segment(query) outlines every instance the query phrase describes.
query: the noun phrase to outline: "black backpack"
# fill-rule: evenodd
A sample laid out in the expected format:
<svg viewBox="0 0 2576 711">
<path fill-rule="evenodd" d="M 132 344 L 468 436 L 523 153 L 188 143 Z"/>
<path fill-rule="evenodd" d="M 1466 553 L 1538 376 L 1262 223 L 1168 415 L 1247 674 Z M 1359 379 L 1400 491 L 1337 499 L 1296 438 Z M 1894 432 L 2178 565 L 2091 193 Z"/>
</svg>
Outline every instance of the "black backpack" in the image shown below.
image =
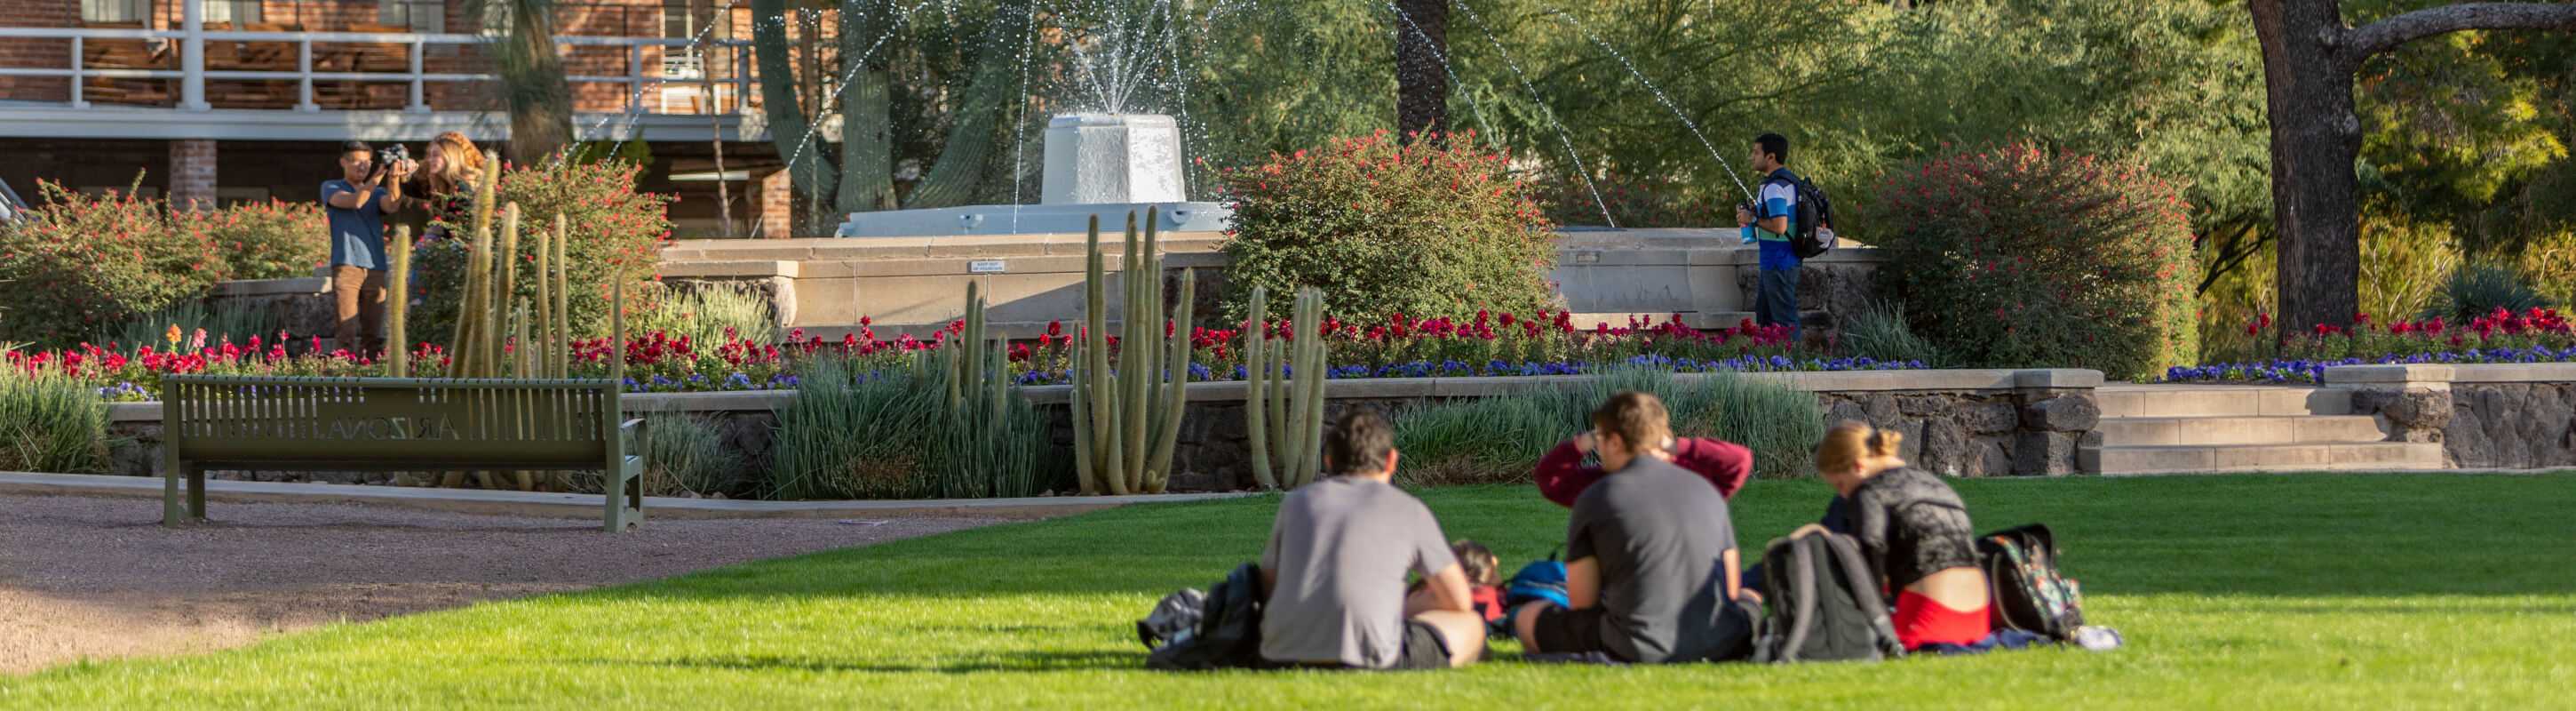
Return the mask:
<svg viewBox="0 0 2576 711">
<path fill-rule="evenodd" d="M 1905 656 L 1876 576 L 1853 539 L 1841 534 L 1817 531 L 1774 540 L 1765 548 L 1763 584 L 1766 610 L 1753 645 L 1753 661 L 1777 663 L 1838 660 L 1875 660 Z"/>
<path fill-rule="evenodd" d="M 1834 222 L 1830 199 L 1821 189 L 1794 173 L 1789 173 L 1784 176 L 1776 174 L 1767 181 L 1788 185 L 1795 193 L 1792 222 L 1792 234 L 1787 235 L 1792 250 L 1801 259 L 1814 258 L 1830 250 L 1835 242 L 1823 235 Z"/>
<path fill-rule="evenodd" d="M 2080 591 L 2076 582 L 2065 577 L 2058 567 L 2059 556 L 2051 531 L 2045 525 L 2032 524 L 1986 534 L 1976 540 L 1976 547 L 1989 582 L 1998 629 L 2015 629 L 2041 635 L 2060 642 L 2070 641 L 2084 622 L 2080 607 Z"/>
<path fill-rule="evenodd" d="M 1260 667 L 1262 596 L 1260 570 L 1256 564 L 1247 563 L 1239 566 L 1222 581 L 1210 587 L 1203 596 L 1203 605 L 1197 625 L 1189 634 L 1176 635 L 1159 646 L 1153 646 L 1157 636 L 1145 633 L 1146 625 L 1140 624 L 1140 634 L 1151 649 L 1146 662 L 1148 668 L 1164 670 L 1198 670 Z"/>
</svg>

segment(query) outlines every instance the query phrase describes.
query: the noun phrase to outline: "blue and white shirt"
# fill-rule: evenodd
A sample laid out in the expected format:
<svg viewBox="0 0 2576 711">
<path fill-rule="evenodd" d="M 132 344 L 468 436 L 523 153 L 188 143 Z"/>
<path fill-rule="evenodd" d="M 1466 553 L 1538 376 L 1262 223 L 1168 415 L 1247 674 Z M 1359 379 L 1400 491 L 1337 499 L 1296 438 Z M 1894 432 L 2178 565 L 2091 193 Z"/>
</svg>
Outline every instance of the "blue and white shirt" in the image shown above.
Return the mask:
<svg viewBox="0 0 2576 711">
<path fill-rule="evenodd" d="M 1742 227 L 1742 237 L 1745 244 L 1759 244 L 1760 252 L 1759 268 L 1763 270 L 1797 269 L 1801 262 L 1789 241 L 1789 235 L 1796 232 L 1796 176 L 1784 167 L 1774 171 L 1759 188 L 1754 214 L 1756 224 Z M 1758 222 L 1776 217 L 1788 220 L 1786 232 L 1774 233 L 1760 228 Z"/>
</svg>

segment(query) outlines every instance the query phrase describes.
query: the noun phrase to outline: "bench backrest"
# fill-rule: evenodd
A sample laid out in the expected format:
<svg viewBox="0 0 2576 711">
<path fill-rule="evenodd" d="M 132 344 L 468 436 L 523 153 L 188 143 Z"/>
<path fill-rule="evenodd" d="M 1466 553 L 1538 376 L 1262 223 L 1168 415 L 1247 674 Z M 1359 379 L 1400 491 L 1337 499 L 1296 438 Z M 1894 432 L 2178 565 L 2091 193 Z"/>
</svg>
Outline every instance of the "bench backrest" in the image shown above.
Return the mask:
<svg viewBox="0 0 2576 711">
<path fill-rule="evenodd" d="M 600 468 L 617 437 L 618 389 L 608 380 L 523 380 L 173 376 L 163 379 L 164 445 L 188 461 L 436 468 L 454 466 Z"/>
</svg>

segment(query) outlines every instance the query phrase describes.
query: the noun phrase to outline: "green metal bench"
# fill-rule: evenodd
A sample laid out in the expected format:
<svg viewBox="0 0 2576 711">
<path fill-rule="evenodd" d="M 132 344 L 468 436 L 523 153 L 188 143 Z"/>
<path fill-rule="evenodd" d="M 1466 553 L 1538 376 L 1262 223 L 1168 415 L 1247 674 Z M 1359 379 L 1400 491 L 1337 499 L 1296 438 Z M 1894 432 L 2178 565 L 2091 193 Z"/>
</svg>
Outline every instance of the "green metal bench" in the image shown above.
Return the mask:
<svg viewBox="0 0 2576 711">
<path fill-rule="evenodd" d="M 279 378 L 182 375 L 163 380 L 164 524 L 205 520 L 205 473 L 210 470 L 388 471 L 458 471 L 602 470 L 607 532 L 621 532 L 642 522 L 640 419 L 622 420 L 615 381 L 595 379 L 527 380 L 363 378 Z"/>
</svg>

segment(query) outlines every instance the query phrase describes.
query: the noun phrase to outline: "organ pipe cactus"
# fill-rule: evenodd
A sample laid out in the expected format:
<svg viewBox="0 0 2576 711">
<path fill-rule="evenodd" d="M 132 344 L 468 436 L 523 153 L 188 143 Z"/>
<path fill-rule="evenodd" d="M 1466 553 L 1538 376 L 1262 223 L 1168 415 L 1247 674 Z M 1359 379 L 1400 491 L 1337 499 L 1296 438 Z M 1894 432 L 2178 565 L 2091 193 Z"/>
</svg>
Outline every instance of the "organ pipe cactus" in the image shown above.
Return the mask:
<svg viewBox="0 0 2576 711">
<path fill-rule="evenodd" d="M 387 332 L 385 353 L 386 373 L 389 377 L 400 378 L 409 376 L 407 325 L 407 312 L 410 290 L 409 275 L 411 260 L 411 238 L 409 225 L 395 225 L 388 244 L 388 298 L 386 322 Z"/>
<path fill-rule="evenodd" d="M 1325 340 L 1319 336 L 1322 308 L 1320 291 L 1310 288 L 1299 289 L 1283 343 L 1267 343 L 1267 289 L 1255 286 L 1251 297 L 1246 352 L 1247 376 L 1245 414 L 1255 478 L 1263 488 L 1294 488 L 1313 481 L 1321 467 L 1320 442 L 1322 431 Z"/>
<path fill-rule="evenodd" d="M 1087 234 L 1084 326 L 1076 341 L 1073 376 L 1077 469 L 1083 493 L 1157 493 L 1166 490 L 1185 408 L 1192 353 L 1189 337 L 1193 326 L 1190 305 L 1195 293 L 1195 272 L 1184 271 L 1176 313 L 1167 318 L 1161 283 L 1162 261 L 1159 252 L 1158 211 L 1148 211 L 1141 241 L 1133 212 L 1129 214 L 1119 275 L 1124 290 L 1119 338 L 1113 349 L 1106 324 L 1105 271 L 1097 216 L 1092 219 Z"/>
</svg>

